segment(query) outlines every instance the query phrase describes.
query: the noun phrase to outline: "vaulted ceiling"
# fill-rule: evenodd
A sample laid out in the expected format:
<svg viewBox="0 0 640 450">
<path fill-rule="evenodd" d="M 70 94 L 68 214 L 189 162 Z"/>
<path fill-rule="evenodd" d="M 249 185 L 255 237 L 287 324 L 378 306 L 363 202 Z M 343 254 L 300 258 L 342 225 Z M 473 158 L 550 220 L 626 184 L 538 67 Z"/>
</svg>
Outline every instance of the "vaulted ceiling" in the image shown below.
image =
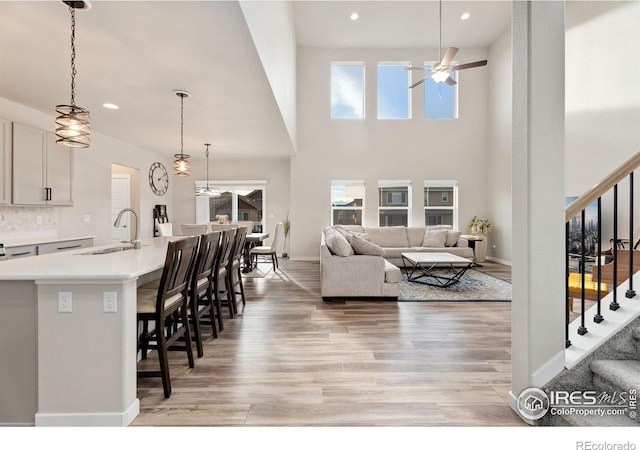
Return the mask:
<svg viewBox="0 0 640 450">
<path fill-rule="evenodd" d="M 205 141 L 213 143 L 215 154 L 224 157 L 286 157 L 295 153 L 295 147 L 262 62 L 240 4 L 235 1 L 94 1 L 90 9 L 76 12 L 76 38 L 77 54 L 76 103 L 91 110 L 92 130 L 167 155 L 180 151 L 180 100 L 172 91 L 183 88 L 193 95 L 184 101 L 184 153 L 199 153 Z M 0 6 L 0 96 L 54 116 L 54 105 L 68 103 L 70 92 L 70 17 L 68 8 L 60 1 L 1 1 Z M 298 47 L 383 48 L 435 48 L 438 44 L 438 1 L 398 1 L 294 1 L 290 4 Z M 510 23 L 510 1 L 444 1 L 443 8 L 442 46 L 487 47 Z M 107 110 L 102 105 L 105 101 L 119 105 L 119 110 Z M 472 13 L 468 21 L 459 20 L 464 11 Z M 348 18 L 354 11 L 360 15 L 356 22 Z"/>
</svg>

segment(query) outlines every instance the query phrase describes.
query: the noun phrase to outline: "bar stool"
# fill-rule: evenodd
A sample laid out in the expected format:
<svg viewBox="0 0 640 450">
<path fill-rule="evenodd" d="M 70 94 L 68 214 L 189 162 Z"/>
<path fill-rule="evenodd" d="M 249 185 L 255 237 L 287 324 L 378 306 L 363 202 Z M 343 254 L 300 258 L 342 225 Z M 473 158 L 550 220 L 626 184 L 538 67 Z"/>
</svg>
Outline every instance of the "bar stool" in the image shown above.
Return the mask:
<svg viewBox="0 0 640 450">
<path fill-rule="evenodd" d="M 221 305 L 223 296 L 229 309 L 230 319 L 234 318 L 234 312 L 231 286 L 227 275 L 236 234 L 237 228 L 223 230 L 220 245 L 220 255 L 218 259 L 217 266 L 214 275 L 214 294 L 216 297 L 216 303 Z"/>
<path fill-rule="evenodd" d="M 232 301 L 235 315 L 238 311 L 237 306 L 236 296 L 240 295 L 242 300 L 242 304 L 245 305 L 245 297 L 241 272 L 242 268 L 242 261 L 246 240 L 247 228 L 243 226 L 238 228 L 235 238 L 232 254 L 229 261 L 229 265 L 227 271 L 227 276 L 229 279 Z"/>
<path fill-rule="evenodd" d="M 160 371 L 138 371 L 138 377 L 161 377 L 165 398 L 169 398 L 171 394 L 171 387 L 168 360 L 168 350 L 186 350 L 190 369 L 194 367 L 188 316 L 188 298 L 189 282 L 192 277 L 198 249 L 199 237 L 195 236 L 169 242 L 164 266 L 158 289 L 141 286 L 137 292 L 137 320 L 142 323 L 142 332 L 139 338 L 139 346 L 143 360 L 147 358 L 148 349 L 156 349 L 158 353 Z M 180 338 L 184 339 L 184 346 L 175 346 L 176 341 Z M 154 322 L 154 330 L 149 329 L 149 322 Z"/>
<path fill-rule="evenodd" d="M 191 321 L 193 325 L 193 331 L 198 357 L 203 357 L 203 350 L 201 330 L 200 324 L 202 319 L 208 314 L 212 330 L 213 337 L 217 338 L 216 321 L 216 309 L 213 292 L 213 279 L 216 260 L 219 256 L 221 232 L 214 232 L 201 235 L 198 251 L 198 257 L 195 264 L 195 268 L 191 279 L 189 291 L 189 300 L 191 316 Z"/>
</svg>

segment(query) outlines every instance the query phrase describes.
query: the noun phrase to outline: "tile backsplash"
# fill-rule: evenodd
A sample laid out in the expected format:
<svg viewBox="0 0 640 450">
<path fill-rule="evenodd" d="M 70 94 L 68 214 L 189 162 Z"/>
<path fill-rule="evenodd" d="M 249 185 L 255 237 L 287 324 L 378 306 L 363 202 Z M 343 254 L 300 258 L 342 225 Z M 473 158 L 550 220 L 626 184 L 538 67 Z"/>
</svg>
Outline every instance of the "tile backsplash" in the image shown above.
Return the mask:
<svg viewBox="0 0 640 450">
<path fill-rule="evenodd" d="M 0 242 L 8 241 L 16 239 L 40 238 L 45 237 L 53 237 L 57 236 L 57 215 L 56 208 L 46 207 L 25 207 L 3 206 L 0 209 Z"/>
</svg>

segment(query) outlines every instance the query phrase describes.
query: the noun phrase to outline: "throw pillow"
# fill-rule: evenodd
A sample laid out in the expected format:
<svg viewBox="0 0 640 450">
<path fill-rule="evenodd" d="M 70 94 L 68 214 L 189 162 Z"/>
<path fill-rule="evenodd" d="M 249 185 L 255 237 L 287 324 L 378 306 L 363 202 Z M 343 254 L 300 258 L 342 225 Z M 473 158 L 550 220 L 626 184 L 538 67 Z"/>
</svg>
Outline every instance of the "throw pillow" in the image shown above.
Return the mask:
<svg viewBox="0 0 640 450">
<path fill-rule="evenodd" d="M 354 254 L 353 249 L 347 240 L 343 235 L 338 232 L 325 232 L 325 241 L 327 246 L 331 252 L 335 255 L 346 257 Z"/>
<path fill-rule="evenodd" d="M 365 238 L 360 234 L 356 234 L 354 233 L 352 237 L 351 244 L 355 254 L 363 255 L 367 255 L 384 256 L 384 252 L 383 248 Z"/>
<path fill-rule="evenodd" d="M 445 245 L 446 247 L 450 247 L 455 246 L 462 233 L 463 232 L 459 231 L 447 230 L 447 235 Z"/>
<path fill-rule="evenodd" d="M 444 230 L 426 230 L 425 235 L 423 242 L 423 247 L 438 247 L 436 248 L 444 247 L 446 242 L 448 230 L 442 229 Z"/>
</svg>

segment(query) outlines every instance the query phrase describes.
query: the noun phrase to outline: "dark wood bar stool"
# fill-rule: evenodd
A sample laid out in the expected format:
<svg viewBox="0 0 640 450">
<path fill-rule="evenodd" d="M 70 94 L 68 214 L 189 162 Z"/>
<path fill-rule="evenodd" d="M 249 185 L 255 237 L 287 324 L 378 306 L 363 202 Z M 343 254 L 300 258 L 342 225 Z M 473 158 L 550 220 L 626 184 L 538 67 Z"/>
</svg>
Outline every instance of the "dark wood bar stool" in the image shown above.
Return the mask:
<svg viewBox="0 0 640 450">
<path fill-rule="evenodd" d="M 232 253 L 227 270 L 227 276 L 229 280 L 232 301 L 235 315 L 238 311 L 236 298 L 237 294 L 241 296 L 242 304 L 245 305 L 245 297 L 241 271 L 242 273 L 242 262 L 246 240 L 247 231 L 247 227 L 238 227 L 236 234 Z"/>
<path fill-rule="evenodd" d="M 218 258 L 217 267 L 214 274 L 214 294 L 216 297 L 216 304 L 224 304 L 228 305 L 230 318 L 234 318 L 233 297 L 230 283 L 227 274 L 236 235 L 237 228 L 223 230 L 220 245 L 220 257 Z"/>
<path fill-rule="evenodd" d="M 196 236 L 169 242 L 164 266 L 158 289 L 141 286 L 137 292 L 137 320 L 142 323 L 142 332 L 138 340 L 143 359 L 146 359 L 148 350 L 153 349 L 157 350 L 159 359 L 160 371 L 138 371 L 138 377 L 162 377 L 165 398 L 169 398 L 171 394 L 171 388 L 168 359 L 168 350 L 179 350 L 186 351 L 190 368 L 194 368 L 194 361 L 189 327 L 188 310 L 188 298 L 189 282 L 192 277 L 198 251 L 199 237 Z M 178 339 L 184 339 L 184 346 L 175 345 Z M 148 328 L 153 321 L 153 329 Z"/>
<path fill-rule="evenodd" d="M 203 357 L 203 350 L 201 328 L 201 322 L 205 323 L 204 318 L 209 314 L 209 320 L 212 327 L 212 334 L 215 339 L 217 337 L 216 320 L 216 308 L 213 291 L 213 282 L 214 272 L 216 265 L 216 260 L 219 256 L 221 232 L 214 232 L 201 235 L 198 251 L 198 255 L 190 284 L 189 293 L 189 299 L 191 318 L 194 336 L 198 357 Z M 221 314 L 218 310 L 217 314 Z"/>
</svg>

